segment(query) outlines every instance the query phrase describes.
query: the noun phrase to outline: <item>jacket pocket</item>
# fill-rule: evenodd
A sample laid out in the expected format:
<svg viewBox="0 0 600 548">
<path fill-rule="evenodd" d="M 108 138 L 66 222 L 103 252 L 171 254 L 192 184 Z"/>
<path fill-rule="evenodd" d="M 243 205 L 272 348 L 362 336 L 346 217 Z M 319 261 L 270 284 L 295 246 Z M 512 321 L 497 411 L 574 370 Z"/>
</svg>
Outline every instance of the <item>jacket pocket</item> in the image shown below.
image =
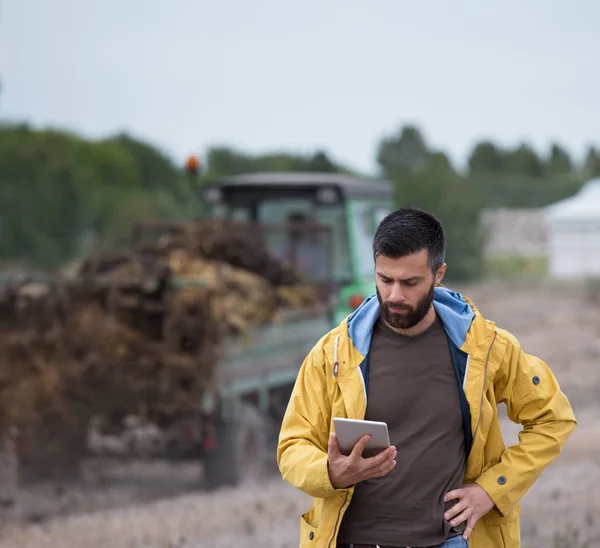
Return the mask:
<svg viewBox="0 0 600 548">
<path fill-rule="evenodd" d="M 500 515 L 497 510 L 493 509 L 480 519 L 487 526 L 499 526 L 508 524 L 513 522 L 517 520 L 520 516 L 521 512 L 521 508 L 519 504 L 516 504 L 507 515 Z"/>
<path fill-rule="evenodd" d="M 500 534 L 501 534 L 503 543 L 505 548 L 520 548 L 520 526 L 519 522 L 517 518 L 516 519 L 511 520 L 504 524 L 499 526 Z"/>
<path fill-rule="evenodd" d="M 317 538 L 317 528 L 314 523 L 312 519 L 314 513 L 312 509 L 307 512 L 301 516 L 300 531 L 300 545 L 302 548 L 306 547 L 317 546 L 316 542 Z"/>
<path fill-rule="evenodd" d="M 519 511 L 518 508 L 508 516 L 500 516 L 494 509 L 476 523 L 469 541 L 469 548 L 520 548 L 520 532 Z"/>
</svg>

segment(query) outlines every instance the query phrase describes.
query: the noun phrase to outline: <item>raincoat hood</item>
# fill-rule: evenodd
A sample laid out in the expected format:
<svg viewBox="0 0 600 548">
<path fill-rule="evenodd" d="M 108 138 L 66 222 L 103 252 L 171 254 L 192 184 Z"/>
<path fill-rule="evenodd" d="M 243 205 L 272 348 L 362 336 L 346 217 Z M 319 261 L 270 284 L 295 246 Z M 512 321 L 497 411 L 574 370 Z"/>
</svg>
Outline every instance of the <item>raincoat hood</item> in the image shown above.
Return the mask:
<svg viewBox="0 0 600 548">
<path fill-rule="evenodd" d="M 439 286 L 434 288 L 434 296 L 433 305 L 445 328 L 448 336 L 454 345 L 459 349 L 464 345 L 468 331 L 475 316 L 473 308 L 463 297 L 460 293 Z M 356 349 L 365 356 L 369 353 L 373 329 L 381 313 L 381 308 L 376 294 L 365 300 L 348 318 L 348 334 Z"/>
</svg>

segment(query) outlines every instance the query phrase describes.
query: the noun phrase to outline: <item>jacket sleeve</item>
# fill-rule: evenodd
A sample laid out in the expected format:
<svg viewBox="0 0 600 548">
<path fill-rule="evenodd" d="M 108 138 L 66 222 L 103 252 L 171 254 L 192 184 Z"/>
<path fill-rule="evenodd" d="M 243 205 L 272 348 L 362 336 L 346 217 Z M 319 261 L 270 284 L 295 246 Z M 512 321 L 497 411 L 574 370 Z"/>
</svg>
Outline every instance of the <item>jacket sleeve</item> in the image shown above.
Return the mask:
<svg viewBox="0 0 600 548">
<path fill-rule="evenodd" d="M 279 437 L 277 455 L 278 465 L 283 478 L 292 485 L 311 496 L 321 498 L 329 497 L 344 490 L 337 490 L 332 486 L 328 472 L 328 464 L 327 449 L 331 416 L 331 404 L 326 379 L 325 355 L 322 347 L 318 344 L 303 362 L 298 375 L 283 419 Z"/>
<path fill-rule="evenodd" d="M 504 332 L 508 339 L 507 347 L 503 362 L 494 379 L 494 388 L 497 402 L 505 402 L 509 419 L 524 426 L 519 435 L 519 443 L 506 449 L 502 455 L 499 463 L 486 470 L 476 481 L 489 494 L 501 515 L 507 515 L 534 483 L 545 468 L 558 456 L 576 425 L 576 420 L 570 403 L 561 390 L 555 377 L 547 364 L 537 357 L 526 354 L 513 336 Z"/>
</svg>

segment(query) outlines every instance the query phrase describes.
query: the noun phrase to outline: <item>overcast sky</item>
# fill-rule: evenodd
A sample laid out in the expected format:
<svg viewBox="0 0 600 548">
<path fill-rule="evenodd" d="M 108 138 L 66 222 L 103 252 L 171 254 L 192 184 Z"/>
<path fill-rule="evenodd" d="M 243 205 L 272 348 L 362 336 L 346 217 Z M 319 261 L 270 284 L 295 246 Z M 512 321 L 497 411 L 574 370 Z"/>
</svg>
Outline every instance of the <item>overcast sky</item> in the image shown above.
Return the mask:
<svg viewBox="0 0 600 548">
<path fill-rule="evenodd" d="M 304 0 L 297 2 L 265 0 L 0 0 L 0 76 L 4 85 L 0 101 L 0 115 L 3 119 L 26 120 L 37 126 L 55 125 L 98 138 L 124 129 L 153 142 L 179 162 L 191 152 L 201 154 L 212 144 L 234 145 L 253 153 L 269 150 L 313 151 L 321 146 L 335 158 L 361 170 L 374 171 L 377 141 L 406 122 L 419 124 L 431 144 L 447 151 L 455 162 L 463 163 L 474 141 L 486 136 L 508 146 L 526 138 L 540 151 L 556 138 L 579 158 L 590 143 L 600 144 L 600 2 L 596 0 L 411 1 L 397 0 Z"/>
</svg>

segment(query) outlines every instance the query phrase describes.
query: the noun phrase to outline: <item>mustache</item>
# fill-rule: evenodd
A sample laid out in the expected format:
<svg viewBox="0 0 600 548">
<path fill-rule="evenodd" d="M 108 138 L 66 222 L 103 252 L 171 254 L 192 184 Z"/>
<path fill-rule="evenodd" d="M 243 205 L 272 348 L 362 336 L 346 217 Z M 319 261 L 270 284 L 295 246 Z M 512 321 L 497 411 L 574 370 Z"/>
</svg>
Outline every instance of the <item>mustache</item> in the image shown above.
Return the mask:
<svg viewBox="0 0 600 548">
<path fill-rule="evenodd" d="M 389 309 L 404 310 L 411 310 L 413 309 L 409 306 L 404 304 L 400 304 L 391 302 L 388 302 L 384 303 L 385 307 Z"/>
</svg>

